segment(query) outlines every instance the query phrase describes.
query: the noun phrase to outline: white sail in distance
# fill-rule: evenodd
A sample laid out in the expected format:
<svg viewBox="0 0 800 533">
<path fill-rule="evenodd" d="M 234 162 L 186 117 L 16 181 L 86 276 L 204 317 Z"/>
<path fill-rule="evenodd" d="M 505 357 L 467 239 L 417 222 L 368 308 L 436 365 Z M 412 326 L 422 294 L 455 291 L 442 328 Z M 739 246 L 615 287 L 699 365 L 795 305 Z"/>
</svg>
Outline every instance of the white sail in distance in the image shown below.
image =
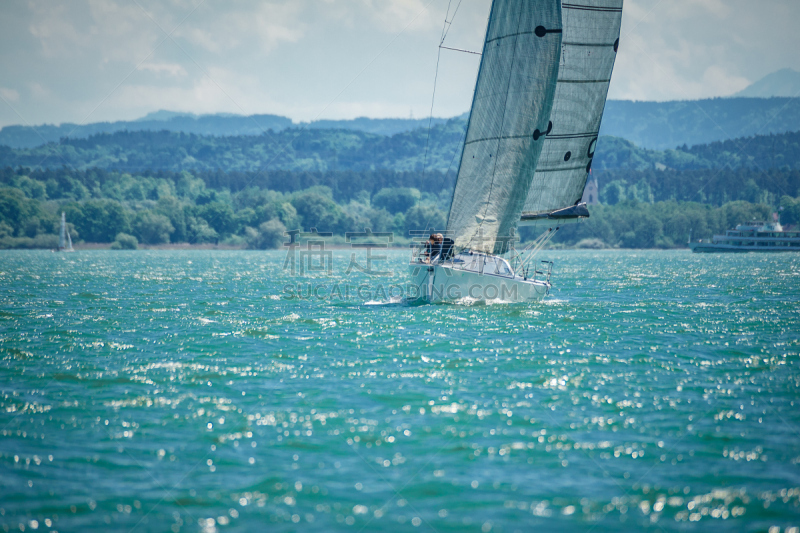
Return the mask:
<svg viewBox="0 0 800 533">
<path fill-rule="evenodd" d="M 447 229 L 457 247 L 499 253 L 506 251 L 508 239 L 518 224 L 549 126 L 549 120 L 556 90 L 562 41 L 561 0 L 493 0 L 480 67 L 455 189 L 449 213 Z"/>
<path fill-rule="evenodd" d="M 576 205 L 582 197 L 595 151 L 599 131 L 619 42 L 623 0 L 565 0 L 562 4 L 563 35 L 558 80 L 550 120 L 554 126 L 545 138 L 542 152 L 525 202 L 522 219 L 534 219 Z M 589 211 L 583 210 L 587 217 Z"/>
<path fill-rule="evenodd" d="M 62 212 L 61 219 L 58 250 L 64 250 L 66 247 L 65 239 L 66 225 L 65 218 L 65 214 L 66 213 Z"/>
</svg>

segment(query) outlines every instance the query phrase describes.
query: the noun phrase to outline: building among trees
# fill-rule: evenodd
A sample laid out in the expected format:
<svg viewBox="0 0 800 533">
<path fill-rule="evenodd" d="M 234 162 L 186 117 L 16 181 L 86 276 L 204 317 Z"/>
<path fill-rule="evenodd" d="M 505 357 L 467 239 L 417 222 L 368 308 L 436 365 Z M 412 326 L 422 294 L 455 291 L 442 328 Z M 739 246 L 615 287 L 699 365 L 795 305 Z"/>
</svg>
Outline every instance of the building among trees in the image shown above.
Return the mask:
<svg viewBox="0 0 800 533">
<path fill-rule="evenodd" d="M 588 205 L 599 205 L 599 191 L 598 184 L 596 178 L 591 177 L 587 182 L 581 202 L 584 202 Z"/>
</svg>

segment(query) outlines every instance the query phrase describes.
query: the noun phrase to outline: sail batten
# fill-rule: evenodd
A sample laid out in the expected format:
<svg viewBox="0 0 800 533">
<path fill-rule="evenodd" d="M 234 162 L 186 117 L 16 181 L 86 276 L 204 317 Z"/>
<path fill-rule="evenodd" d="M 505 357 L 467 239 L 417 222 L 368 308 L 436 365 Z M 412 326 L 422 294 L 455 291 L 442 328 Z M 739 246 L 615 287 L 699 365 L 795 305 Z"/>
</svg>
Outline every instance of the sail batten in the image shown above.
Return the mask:
<svg viewBox="0 0 800 533">
<path fill-rule="evenodd" d="M 571 9 L 587 11 L 606 12 L 613 12 L 622 13 L 622 7 L 609 7 L 597 6 L 585 5 L 569 4 L 565 3 L 561 5 L 563 9 Z"/>
<path fill-rule="evenodd" d="M 480 67 L 455 189 L 448 219 L 448 230 L 458 247 L 501 254 L 508 242 L 508 237 L 517 226 L 542 148 L 545 136 L 553 127 L 549 122 L 558 79 L 562 37 L 561 0 L 493 0 Z"/>
<path fill-rule="evenodd" d="M 623 0 L 583 0 L 579 2 L 562 3 L 563 37 L 558 80 L 550 119 L 553 123 L 553 131 L 546 136 L 539 161 L 526 198 L 521 220 L 533 220 L 571 206 L 581 199 L 591 166 L 619 42 Z"/>
</svg>

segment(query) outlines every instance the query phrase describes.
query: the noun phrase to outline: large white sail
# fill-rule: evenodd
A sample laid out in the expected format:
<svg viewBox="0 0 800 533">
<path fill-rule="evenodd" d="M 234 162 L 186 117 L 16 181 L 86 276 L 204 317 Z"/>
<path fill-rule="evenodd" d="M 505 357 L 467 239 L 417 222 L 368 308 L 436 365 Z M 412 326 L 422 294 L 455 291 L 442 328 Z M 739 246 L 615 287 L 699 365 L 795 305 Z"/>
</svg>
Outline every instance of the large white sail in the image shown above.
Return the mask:
<svg viewBox="0 0 800 533">
<path fill-rule="evenodd" d="M 562 4 L 563 34 L 558 81 L 550 119 L 553 125 L 552 130 L 547 136 L 525 203 L 522 219 L 535 219 L 560 210 L 573 214 L 588 216 L 586 209 L 576 212 L 568 209 L 581 199 L 593 158 L 612 72 L 619 44 L 623 0 L 567 0 Z"/>
<path fill-rule="evenodd" d="M 494 253 L 504 253 L 507 240 L 502 239 L 511 234 L 518 224 L 547 132 L 558 75 L 562 25 L 561 0 L 494 0 L 492 7 L 463 151 L 447 227 L 458 248 L 469 248 Z"/>
</svg>

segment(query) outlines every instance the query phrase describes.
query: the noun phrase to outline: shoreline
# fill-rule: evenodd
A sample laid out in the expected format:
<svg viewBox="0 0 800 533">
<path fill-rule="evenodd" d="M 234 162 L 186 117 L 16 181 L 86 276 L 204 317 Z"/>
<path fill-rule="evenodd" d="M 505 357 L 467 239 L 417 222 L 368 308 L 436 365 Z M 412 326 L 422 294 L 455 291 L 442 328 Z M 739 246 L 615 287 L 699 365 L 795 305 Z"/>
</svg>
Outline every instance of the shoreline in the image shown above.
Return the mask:
<svg viewBox="0 0 800 533">
<path fill-rule="evenodd" d="M 111 249 L 111 243 L 84 243 L 79 245 L 74 245 L 74 252 L 87 251 L 109 251 L 113 252 L 126 251 L 172 251 L 176 250 L 197 251 L 241 251 L 266 252 L 285 251 L 285 248 L 257 249 L 248 248 L 243 245 L 188 244 L 184 243 L 152 245 L 139 245 L 137 249 L 129 250 Z M 557 246 L 543 248 L 543 251 L 692 251 L 687 246 L 672 248 L 655 248 L 591 247 Z M 349 245 L 337 244 L 325 245 L 325 250 L 335 251 L 365 249 L 361 247 L 355 248 Z M 30 251 L 57 251 L 50 248 L 21 248 L 8 248 L 0 249 L 0 252 L 25 250 Z M 397 251 L 404 251 L 409 249 L 408 245 L 401 246 L 390 246 L 386 248 L 375 247 L 376 250 Z"/>
</svg>

